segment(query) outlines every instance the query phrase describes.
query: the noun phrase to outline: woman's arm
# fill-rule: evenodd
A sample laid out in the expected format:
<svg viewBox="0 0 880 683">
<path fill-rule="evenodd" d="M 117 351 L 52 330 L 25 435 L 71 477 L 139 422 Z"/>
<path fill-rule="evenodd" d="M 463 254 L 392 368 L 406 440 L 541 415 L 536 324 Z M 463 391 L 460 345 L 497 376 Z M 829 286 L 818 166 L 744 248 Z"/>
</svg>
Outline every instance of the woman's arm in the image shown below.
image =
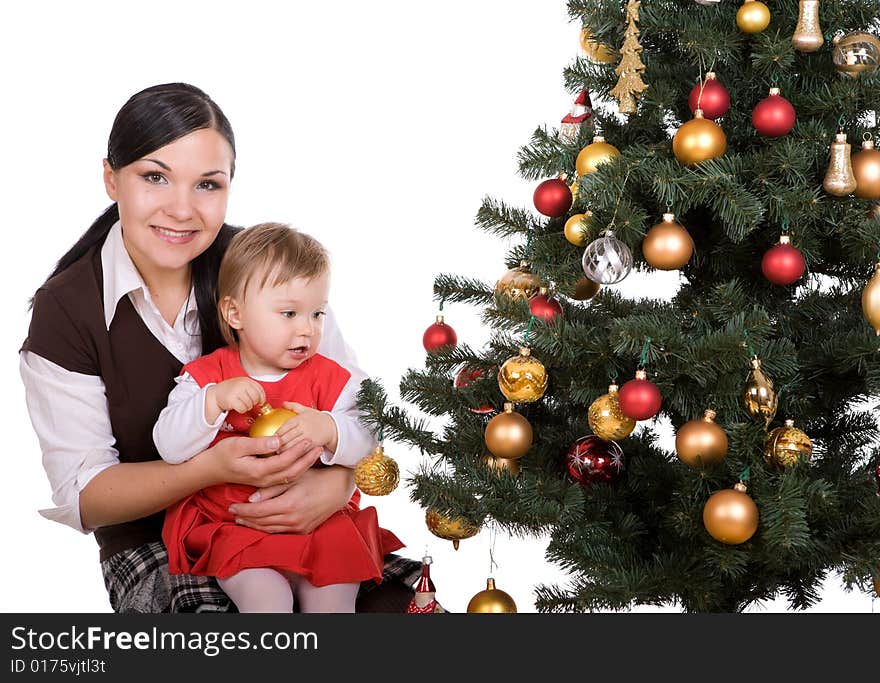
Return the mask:
<svg viewBox="0 0 880 683">
<path fill-rule="evenodd" d="M 205 408 L 206 394 L 213 383 L 202 387 L 185 371 L 181 376 L 175 378 L 175 386 L 169 394 L 167 405 L 161 412 L 153 429 L 153 441 L 159 454 L 163 460 L 171 464 L 181 464 L 207 448 L 216 436 L 227 415 L 227 411 L 221 411 L 212 424 L 207 421 Z"/>
</svg>

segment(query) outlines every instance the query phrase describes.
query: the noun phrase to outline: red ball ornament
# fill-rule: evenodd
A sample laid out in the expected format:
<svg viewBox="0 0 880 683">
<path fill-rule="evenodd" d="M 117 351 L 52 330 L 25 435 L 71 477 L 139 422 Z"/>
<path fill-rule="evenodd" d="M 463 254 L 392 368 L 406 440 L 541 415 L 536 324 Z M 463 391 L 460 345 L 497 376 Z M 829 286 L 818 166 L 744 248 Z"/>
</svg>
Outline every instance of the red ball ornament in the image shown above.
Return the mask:
<svg viewBox="0 0 880 683">
<path fill-rule="evenodd" d="M 801 278 L 805 269 L 805 259 L 799 250 L 789 244 L 789 238 L 786 234 L 780 237 L 780 242 L 765 253 L 762 259 L 761 266 L 764 275 L 772 283 L 778 285 L 788 285 L 792 284 Z"/>
<path fill-rule="evenodd" d="M 635 379 L 629 381 L 622 386 L 618 393 L 618 402 L 622 413 L 629 418 L 636 420 L 643 420 L 653 417 L 659 412 L 662 402 L 662 396 L 657 386 L 648 380 L 645 370 L 637 370 Z"/>
<path fill-rule="evenodd" d="M 484 372 L 480 367 L 475 367 L 464 365 L 457 373 L 454 379 L 453 385 L 456 389 L 468 387 L 485 377 Z M 477 408 L 467 408 L 472 412 L 478 414 L 487 414 L 495 411 L 491 405 L 483 405 Z"/>
<path fill-rule="evenodd" d="M 549 323 L 557 316 L 562 314 L 563 311 L 561 306 L 557 300 L 548 296 L 546 288 L 541 288 L 538 295 L 529 300 L 529 306 L 531 314 Z"/>
<path fill-rule="evenodd" d="M 546 180 L 539 184 L 534 193 L 533 202 L 539 212 L 549 217 L 560 217 L 566 214 L 571 207 L 573 199 L 569 186 L 560 178 Z"/>
<path fill-rule="evenodd" d="M 578 439 L 568 450 L 566 456 L 566 462 L 569 474 L 576 481 L 583 486 L 598 483 L 612 483 L 618 479 L 624 467 L 623 452 L 620 446 L 616 442 L 603 440 L 593 434 Z"/>
<path fill-rule="evenodd" d="M 438 350 L 444 347 L 454 347 L 457 343 L 457 336 L 453 328 L 445 323 L 442 315 L 438 315 L 435 323 L 428 327 L 423 336 L 423 345 L 426 351 L 430 353 Z"/>
<path fill-rule="evenodd" d="M 713 72 L 708 72 L 703 84 L 698 83 L 690 92 L 688 101 L 692 113 L 701 108 L 706 119 L 717 119 L 723 116 L 728 110 L 730 106 L 730 96 L 727 90 L 717 79 Z"/>
<path fill-rule="evenodd" d="M 770 95 L 758 103 L 753 111 L 752 118 L 753 125 L 760 134 L 770 137 L 781 137 L 791 131 L 795 124 L 796 116 L 794 106 L 779 94 L 780 90 L 774 87 L 770 89 Z"/>
</svg>

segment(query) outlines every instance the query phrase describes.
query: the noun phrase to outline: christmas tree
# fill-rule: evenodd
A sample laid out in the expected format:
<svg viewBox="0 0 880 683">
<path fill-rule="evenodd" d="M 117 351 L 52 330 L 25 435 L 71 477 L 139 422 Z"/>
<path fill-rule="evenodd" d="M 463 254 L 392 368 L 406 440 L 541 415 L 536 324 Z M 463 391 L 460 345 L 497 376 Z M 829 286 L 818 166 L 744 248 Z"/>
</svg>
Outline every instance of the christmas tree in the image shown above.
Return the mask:
<svg viewBox="0 0 880 683">
<path fill-rule="evenodd" d="M 432 458 L 409 483 L 412 500 L 467 534 L 489 523 L 516 535 L 549 534 L 547 558 L 571 572 L 569 584 L 536 586 L 539 611 L 621 610 L 636 604 L 676 604 L 686 611 L 735 611 L 783 595 L 794 610 L 816 603 L 824 577 L 838 571 L 848 587 L 868 592 L 880 564 L 879 427 L 868 401 L 880 393 L 880 282 L 871 279 L 880 243 L 880 152 L 860 143 L 878 135 L 876 109 L 880 103 L 877 0 L 743 2 L 702 0 L 569 0 L 569 15 L 583 26 L 583 54 L 563 73 L 572 94 L 587 90 L 595 97 L 592 116 L 576 136 L 540 127 L 519 154 L 521 175 L 538 182 L 534 212 L 487 197 L 478 212 L 477 227 L 509 240 L 508 273 L 489 271 L 490 284 L 445 273 L 434 280 L 438 302 L 463 302 L 476 306 L 493 335 L 481 350 L 433 329 L 424 369 L 411 369 L 401 380 L 401 397 L 430 418 L 390 404 L 380 384 L 366 381 L 359 397 L 370 426 Z M 679 270 L 680 286 L 672 299 L 624 297 L 614 288 L 631 270 Z M 623 55 L 640 56 L 639 87 L 625 89 L 634 113 L 623 115 L 614 100 Z M 675 432 L 675 445 L 659 436 L 665 422 Z"/>
</svg>

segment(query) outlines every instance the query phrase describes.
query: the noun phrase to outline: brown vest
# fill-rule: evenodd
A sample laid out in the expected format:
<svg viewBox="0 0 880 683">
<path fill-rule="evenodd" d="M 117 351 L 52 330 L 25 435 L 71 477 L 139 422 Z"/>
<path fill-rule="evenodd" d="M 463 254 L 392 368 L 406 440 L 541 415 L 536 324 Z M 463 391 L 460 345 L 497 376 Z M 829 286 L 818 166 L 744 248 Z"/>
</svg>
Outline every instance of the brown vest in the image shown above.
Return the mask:
<svg viewBox="0 0 880 683">
<path fill-rule="evenodd" d="M 124 463 L 154 460 L 159 458 L 152 439 L 153 426 L 167 399 L 182 365 L 151 333 L 135 310 L 127 295 L 121 298 L 108 332 L 104 319 L 101 244 L 90 250 L 63 272 L 50 280 L 36 292 L 28 335 L 22 347 L 70 371 L 101 377 L 105 385 L 110 420 L 120 461 Z M 160 539 L 164 511 L 141 519 L 98 528 L 95 532 L 102 561 L 122 550 Z M 65 410 L 65 405 L 57 405 L 56 410 Z"/>
</svg>

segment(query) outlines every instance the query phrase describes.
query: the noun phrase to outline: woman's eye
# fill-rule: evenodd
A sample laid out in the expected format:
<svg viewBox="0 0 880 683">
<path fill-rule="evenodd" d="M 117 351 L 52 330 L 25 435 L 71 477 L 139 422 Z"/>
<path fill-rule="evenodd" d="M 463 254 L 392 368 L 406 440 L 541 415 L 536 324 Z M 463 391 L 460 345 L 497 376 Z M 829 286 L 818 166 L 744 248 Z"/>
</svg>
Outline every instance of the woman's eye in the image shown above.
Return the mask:
<svg viewBox="0 0 880 683">
<path fill-rule="evenodd" d="M 207 190 L 212 191 L 217 190 L 222 188 L 222 185 L 212 180 L 206 180 L 201 182 L 198 186 L 199 189 Z"/>
<path fill-rule="evenodd" d="M 141 175 L 148 182 L 152 184 L 159 184 L 165 182 L 165 178 L 162 174 L 155 172 L 148 172 Z"/>
</svg>

